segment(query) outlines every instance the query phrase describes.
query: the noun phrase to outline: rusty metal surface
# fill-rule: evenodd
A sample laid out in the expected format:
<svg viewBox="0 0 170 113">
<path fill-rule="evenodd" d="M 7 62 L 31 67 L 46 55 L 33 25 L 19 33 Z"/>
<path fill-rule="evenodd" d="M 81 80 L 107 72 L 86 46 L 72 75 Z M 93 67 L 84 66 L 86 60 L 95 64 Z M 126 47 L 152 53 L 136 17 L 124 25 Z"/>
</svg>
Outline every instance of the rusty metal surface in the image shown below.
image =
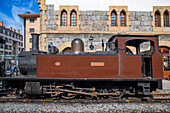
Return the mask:
<svg viewBox="0 0 170 113">
<path fill-rule="evenodd" d="M 82 78 L 118 78 L 118 55 L 37 55 L 37 77 L 40 78 L 77 78 L 75 79 Z M 104 66 L 91 66 L 91 62 L 104 62 Z"/>
</svg>

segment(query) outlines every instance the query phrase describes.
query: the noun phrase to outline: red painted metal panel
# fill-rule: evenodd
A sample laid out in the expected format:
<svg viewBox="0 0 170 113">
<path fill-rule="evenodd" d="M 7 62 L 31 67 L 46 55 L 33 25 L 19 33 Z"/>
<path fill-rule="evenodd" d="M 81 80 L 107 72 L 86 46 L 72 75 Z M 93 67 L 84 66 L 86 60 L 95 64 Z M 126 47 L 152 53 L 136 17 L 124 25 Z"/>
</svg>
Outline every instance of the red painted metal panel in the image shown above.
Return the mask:
<svg viewBox="0 0 170 113">
<path fill-rule="evenodd" d="M 120 62 L 120 70 L 119 77 L 122 78 L 141 78 L 141 56 L 130 55 L 126 55 L 125 52 L 126 51 L 125 44 L 127 40 L 132 39 L 134 38 L 132 37 L 120 37 L 118 38 L 119 46 Z M 134 39 L 136 39 L 135 37 Z"/>
<path fill-rule="evenodd" d="M 136 56 L 126 55 L 125 52 L 125 44 L 127 40 L 136 39 L 148 39 L 154 41 L 155 45 L 155 54 L 152 55 L 152 64 L 153 78 L 162 78 L 163 72 L 161 65 L 162 67 L 162 60 L 163 56 L 162 55 L 158 50 L 158 37 L 148 37 L 142 36 L 144 37 L 119 37 L 118 40 L 120 59 L 120 67 L 121 69 L 120 74 L 120 78 L 141 78 L 141 57 L 140 55 Z"/>
<path fill-rule="evenodd" d="M 37 55 L 37 77 L 40 78 L 77 78 L 75 79 L 84 78 L 118 78 L 118 55 Z M 104 64 L 104 66 L 91 66 L 91 63 L 95 63 L 93 62 L 100 63 Z"/>
<path fill-rule="evenodd" d="M 96 79 L 103 78 L 141 78 L 141 69 L 142 71 L 141 62 L 141 55 L 126 55 L 125 52 L 125 42 L 130 39 L 149 39 L 154 41 L 155 43 L 155 54 L 152 55 L 152 63 L 153 69 L 152 67 L 153 74 L 153 78 L 162 78 L 163 73 L 162 64 L 163 64 L 162 60 L 163 56 L 162 55 L 158 50 L 158 38 L 156 37 L 144 37 L 146 36 L 140 37 L 136 37 L 132 36 L 134 37 L 120 37 L 118 38 L 118 42 L 119 48 L 118 55 L 37 55 L 37 77 L 40 78 L 71 78 L 75 79 L 84 78 L 92 78 Z"/>
</svg>

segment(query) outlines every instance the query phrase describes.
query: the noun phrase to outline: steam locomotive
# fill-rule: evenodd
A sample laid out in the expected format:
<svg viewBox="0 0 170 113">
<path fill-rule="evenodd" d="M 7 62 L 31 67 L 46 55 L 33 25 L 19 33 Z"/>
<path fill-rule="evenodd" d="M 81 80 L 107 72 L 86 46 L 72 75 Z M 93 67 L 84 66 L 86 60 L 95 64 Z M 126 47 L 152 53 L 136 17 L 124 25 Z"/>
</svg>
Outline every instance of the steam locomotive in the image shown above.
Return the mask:
<svg viewBox="0 0 170 113">
<path fill-rule="evenodd" d="M 90 52 L 84 52 L 84 44 L 82 40 L 77 38 L 72 41 L 71 46 L 71 53 L 63 52 L 57 53 L 57 50 L 54 46 L 50 48 L 50 53 L 39 51 L 39 35 L 34 33 L 32 35 L 32 51 L 25 51 L 21 52 L 18 56 L 18 65 L 22 76 L 8 77 L 2 77 L 3 88 L 7 90 L 14 87 L 16 95 L 41 96 L 48 96 L 52 97 L 68 99 L 79 98 L 85 98 L 89 99 L 96 98 L 105 98 L 118 99 L 123 97 L 124 95 L 151 96 L 151 92 L 162 88 L 162 84 L 163 68 L 162 70 L 163 60 L 162 62 L 163 55 L 159 51 L 158 40 L 158 36 L 154 35 L 114 35 L 110 42 L 107 46 L 106 51 Z M 142 46 L 147 43 L 149 45 L 146 50 L 142 50 Z M 131 47 L 133 49 L 127 49 Z M 134 50 L 133 52 L 130 50 Z"/>
</svg>

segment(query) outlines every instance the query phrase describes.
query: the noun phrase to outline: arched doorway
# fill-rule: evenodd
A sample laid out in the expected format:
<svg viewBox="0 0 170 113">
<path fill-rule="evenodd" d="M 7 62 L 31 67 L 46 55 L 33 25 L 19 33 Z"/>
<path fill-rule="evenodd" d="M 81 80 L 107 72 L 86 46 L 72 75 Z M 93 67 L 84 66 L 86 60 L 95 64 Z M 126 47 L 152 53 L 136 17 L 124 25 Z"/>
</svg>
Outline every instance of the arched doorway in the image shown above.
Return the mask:
<svg viewBox="0 0 170 113">
<path fill-rule="evenodd" d="M 166 54 L 170 54 L 170 47 L 164 46 L 160 46 L 161 50 L 161 52 Z"/>
<path fill-rule="evenodd" d="M 70 49 L 71 47 L 71 42 L 69 41 L 64 43 L 62 43 L 59 47 L 58 45 L 59 52 L 63 52 L 63 50 L 69 47 Z"/>
<path fill-rule="evenodd" d="M 65 52 L 63 53 L 67 52 L 71 52 L 71 48 L 70 47 L 66 47 L 65 50 L 64 48 L 62 52 Z"/>
</svg>

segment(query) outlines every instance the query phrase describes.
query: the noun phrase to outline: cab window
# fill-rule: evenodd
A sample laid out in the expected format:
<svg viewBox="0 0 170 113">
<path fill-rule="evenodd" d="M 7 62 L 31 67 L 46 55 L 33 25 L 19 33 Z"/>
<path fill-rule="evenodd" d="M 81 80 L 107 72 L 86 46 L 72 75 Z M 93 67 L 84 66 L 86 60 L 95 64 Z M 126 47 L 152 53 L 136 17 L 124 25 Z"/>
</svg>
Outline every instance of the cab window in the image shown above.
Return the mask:
<svg viewBox="0 0 170 113">
<path fill-rule="evenodd" d="M 132 39 L 134 40 L 130 40 L 126 41 L 126 43 L 125 48 L 126 46 L 125 50 L 127 55 L 150 55 L 154 54 L 155 50 L 154 43 L 152 40 L 142 39 Z"/>
</svg>

